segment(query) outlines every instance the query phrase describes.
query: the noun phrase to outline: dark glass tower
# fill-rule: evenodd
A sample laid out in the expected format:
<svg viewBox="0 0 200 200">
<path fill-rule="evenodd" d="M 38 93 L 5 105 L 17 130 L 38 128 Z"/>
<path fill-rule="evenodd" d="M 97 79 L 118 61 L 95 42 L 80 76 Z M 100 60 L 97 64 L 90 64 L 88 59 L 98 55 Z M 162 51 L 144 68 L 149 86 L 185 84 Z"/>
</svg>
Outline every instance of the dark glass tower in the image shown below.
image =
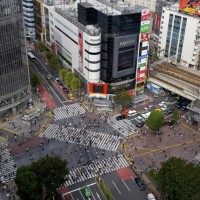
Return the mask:
<svg viewBox="0 0 200 200">
<path fill-rule="evenodd" d="M 21 6 L 22 0 L 0 0 L 0 112 L 4 111 L 11 108 L 15 109 L 17 105 L 18 105 L 26 100 L 30 97 L 30 84 L 28 66 L 28 62 L 26 52 L 25 37 L 24 26 L 22 4 Z"/>
</svg>

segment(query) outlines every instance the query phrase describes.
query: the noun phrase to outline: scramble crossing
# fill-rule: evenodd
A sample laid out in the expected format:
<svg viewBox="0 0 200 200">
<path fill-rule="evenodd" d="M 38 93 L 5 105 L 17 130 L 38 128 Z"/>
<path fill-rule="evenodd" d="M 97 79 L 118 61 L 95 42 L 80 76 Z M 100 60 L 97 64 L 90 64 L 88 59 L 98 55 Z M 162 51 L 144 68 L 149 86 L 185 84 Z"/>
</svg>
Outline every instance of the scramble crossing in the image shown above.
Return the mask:
<svg viewBox="0 0 200 200">
<path fill-rule="evenodd" d="M 45 137 L 61 141 L 66 141 L 70 143 L 81 144 L 79 145 L 89 146 L 97 148 L 102 149 L 113 151 L 116 151 L 119 145 L 122 138 L 118 136 L 107 134 L 96 132 L 94 132 L 90 130 L 82 129 L 71 127 L 66 127 L 53 124 L 50 124 L 50 125 L 44 132 L 39 135 L 41 137 Z"/>
</svg>

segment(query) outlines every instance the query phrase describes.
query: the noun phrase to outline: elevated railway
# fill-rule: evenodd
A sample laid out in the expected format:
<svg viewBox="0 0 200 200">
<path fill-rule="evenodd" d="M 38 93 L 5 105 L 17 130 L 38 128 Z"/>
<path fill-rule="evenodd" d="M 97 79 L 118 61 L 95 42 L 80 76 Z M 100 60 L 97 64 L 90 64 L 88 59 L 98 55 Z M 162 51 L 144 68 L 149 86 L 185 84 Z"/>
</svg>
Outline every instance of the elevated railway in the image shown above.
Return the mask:
<svg viewBox="0 0 200 200">
<path fill-rule="evenodd" d="M 156 65 L 154 65 L 150 72 L 149 76 L 148 81 L 156 84 L 170 91 L 178 94 L 184 97 L 193 101 L 197 99 L 200 99 L 200 72 L 197 71 L 192 69 L 179 66 L 178 67 L 169 63 L 165 62 L 160 62 Z"/>
</svg>

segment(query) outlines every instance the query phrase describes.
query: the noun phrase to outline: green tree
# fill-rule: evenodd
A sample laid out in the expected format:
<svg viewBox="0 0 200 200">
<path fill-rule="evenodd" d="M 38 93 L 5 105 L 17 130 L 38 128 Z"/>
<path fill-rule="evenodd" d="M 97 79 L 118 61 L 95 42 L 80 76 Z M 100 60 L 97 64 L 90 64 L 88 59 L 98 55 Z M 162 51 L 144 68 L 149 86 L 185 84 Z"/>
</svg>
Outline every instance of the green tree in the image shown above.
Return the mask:
<svg viewBox="0 0 200 200">
<path fill-rule="evenodd" d="M 35 162 L 33 162 L 31 166 L 32 171 L 37 175 L 38 181 L 41 185 L 43 189 L 43 194 L 44 196 L 48 196 L 48 200 L 53 200 L 57 194 L 57 188 L 58 188 L 63 184 L 64 184 L 66 180 L 65 178 L 68 173 L 67 163 L 66 161 L 62 161 L 59 157 L 44 157 Z"/>
<path fill-rule="evenodd" d="M 16 175 L 15 182 L 17 185 L 17 195 L 21 198 L 19 199 L 25 200 L 29 199 L 30 200 L 41 200 L 42 198 L 42 191 L 40 187 L 39 186 L 38 180 L 36 175 L 33 171 L 32 173 L 30 166 L 23 166 L 19 168 L 18 169 Z"/>
<path fill-rule="evenodd" d="M 43 199 L 50 200 L 56 200 L 61 199 L 57 192 L 57 190 L 61 185 L 65 183 L 66 179 L 65 178 L 68 173 L 68 171 L 67 162 L 62 160 L 58 157 L 47 157 L 49 156 L 40 159 L 36 162 L 32 162 L 31 166 L 23 166 L 18 169 L 17 172 L 15 180 L 16 183 L 18 188 L 17 194 L 19 195 L 22 200 L 39 200 Z"/>
<path fill-rule="evenodd" d="M 164 114 L 163 112 L 158 110 L 153 110 L 155 111 L 152 111 L 147 120 L 147 124 L 149 128 L 153 131 L 157 131 L 158 130 L 163 126 L 164 120 Z"/>
<path fill-rule="evenodd" d="M 38 48 L 40 52 L 44 52 L 46 49 L 46 48 L 45 44 L 41 41 L 39 41 L 38 44 Z"/>
<path fill-rule="evenodd" d="M 41 77 L 39 73 L 31 73 L 31 83 L 32 87 L 35 87 L 41 83 Z"/>
<path fill-rule="evenodd" d="M 185 160 L 181 158 L 172 157 L 167 160 L 167 161 L 162 163 L 161 168 L 158 173 L 157 176 L 158 183 L 162 191 L 167 195 L 170 200 L 195 200 L 199 198 L 200 190 L 199 183 L 200 185 L 200 168 L 195 166 L 193 163 L 190 163 Z"/>
<path fill-rule="evenodd" d="M 114 97 L 114 101 L 120 104 L 122 107 L 123 108 L 127 107 L 131 102 L 132 98 L 132 97 L 129 93 L 129 92 L 122 90 L 116 92 L 116 96 Z"/>
<path fill-rule="evenodd" d="M 172 120 L 177 123 L 179 120 L 179 112 L 176 108 L 173 112 L 172 116 Z"/>
<path fill-rule="evenodd" d="M 64 78 L 68 72 L 65 68 L 63 68 L 59 70 L 59 75 L 62 80 L 64 80 Z"/>
<path fill-rule="evenodd" d="M 54 55 L 53 56 L 52 52 L 48 51 L 46 53 L 47 60 L 50 61 L 51 59 Z"/>
<path fill-rule="evenodd" d="M 80 79 L 76 78 L 78 77 L 73 77 L 73 78 L 70 83 L 70 89 L 74 91 L 78 91 L 78 89 L 79 89 L 81 84 Z"/>
<path fill-rule="evenodd" d="M 57 70 L 59 69 L 60 65 L 60 63 L 57 57 L 55 56 L 54 56 L 50 59 L 49 64 L 52 68 L 52 69 Z"/>
<path fill-rule="evenodd" d="M 65 76 L 64 78 L 64 82 L 68 85 L 70 86 L 70 84 L 73 78 L 74 78 L 74 74 L 70 71 L 68 71 Z"/>
</svg>

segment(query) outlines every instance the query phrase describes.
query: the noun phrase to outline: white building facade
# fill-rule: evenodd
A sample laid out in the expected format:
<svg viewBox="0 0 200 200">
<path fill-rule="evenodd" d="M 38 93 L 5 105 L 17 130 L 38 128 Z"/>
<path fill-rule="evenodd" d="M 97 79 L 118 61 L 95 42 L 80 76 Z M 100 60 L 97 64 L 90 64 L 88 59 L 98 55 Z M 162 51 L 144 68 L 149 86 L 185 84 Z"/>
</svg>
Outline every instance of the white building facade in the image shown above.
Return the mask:
<svg viewBox="0 0 200 200">
<path fill-rule="evenodd" d="M 161 50 L 160 56 L 168 57 L 171 62 L 176 64 L 180 63 L 181 65 L 195 69 L 200 70 L 198 63 L 198 58 L 200 50 L 200 19 L 199 17 L 183 13 L 178 11 L 178 3 L 169 7 L 164 7 L 162 13 L 160 32 L 159 46 L 160 52 Z"/>
<path fill-rule="evenodd" d="M 35 30 L 34 15 L 33 4 L 33 0 L 23 0 L 22 2 L 24 17 L 25 28 L 26 36 L 32 39 L 35 39 Z"/>
</svg>

